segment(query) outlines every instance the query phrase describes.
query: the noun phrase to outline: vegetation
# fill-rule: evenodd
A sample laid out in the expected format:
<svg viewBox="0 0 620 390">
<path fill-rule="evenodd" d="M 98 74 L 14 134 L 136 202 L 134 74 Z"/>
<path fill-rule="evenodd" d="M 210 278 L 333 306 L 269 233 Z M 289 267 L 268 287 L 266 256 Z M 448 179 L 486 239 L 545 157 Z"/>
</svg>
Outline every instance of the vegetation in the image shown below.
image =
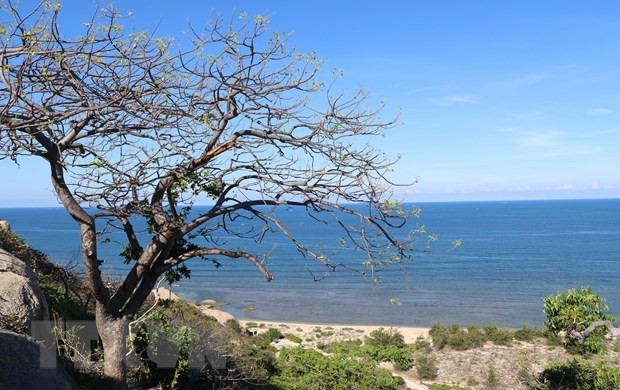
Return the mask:
<svg viewBox="0 0 620 390">
<path fill-rule="evenodd" d="M 600 362 L 596 364 L 586 360 L 580 359 L 571 359 L 571 360 L 559 363 L 555 363 L 547 366 L 541 374 L 540 383 L 538 387 L 539 390 L 572 390 L 576 389 L 589 390 L 616 389 L 620 388 L 620 368 L 616 367 L 610 367 L 606 362 Z"/>
<path fill-rule="evenodd" d="M 419 376 L 423 379 L 432 380 L 436 379 L 437 375 L 438 375 L 437 360 L 435 355 L 426 353 L 423 353 L 416 356 L 415 363 L 416 369 Z"/>
<path fill-rule="evenodd" d="M 122 385 L 126 372 L 122 350 L 127 329 L 161 276 L 171 283 L 192 273 L 186 262 L 198 258 L 222 267 L 230 259 L 241 259 L 254 265 L 267 281 L 273 280 L 260 253 L 247 252 L 218 238 L 224 235 L 259 242 L 275 232 L 282 232 L 303 256 L 331 272 L 342 264 L 307 246 L 279 219 L 275 209 L 299 207 L 318 220 L 343 228 L 339 243 L 353 252 L 357 249 L 368 252 L 358 264 L 345 267 L 375 274 L 385 267 L 409 261 L 415 241 L 423 252 L 434 237 L 427 237 L 423 229 L 411 232 L 411 237 L 395 237 L 392 232 L 418 211 L 406 212 L 390 193 L 395 184 L 386 178 L 394 162 L 364 141 L 384 134 L 395 122 L 379 118 L 382 107 L 370 108 L 364 91 L 347 95 L 325 85 L 319 78 L 320 63 L 314 55 L 295 51 L 287 41 L 288 34 L 269 32 L 267 16 L 214 19 L 203 29 L 192 28 L 183 44 L 142 31 L 128 31 L 124 13 L 111 6 L 97 7 L 94 16 L 76 22 L 82 31 L 75 37 L 67 37 L 58 21 L 63 8 L 59 2 L 42 1 L 32 9 L 19 9 L 14 1 L 0 1 L 0 52 L 3 86 L 0 90 L 0 158 L 14 161 L 30 157 L 44 160 L 56 197 L 81 229 L 84 281 L 96 306 L 96 321 L 104 352 L 105 375 Z M 109 286 L 102 276 L 97 248 L 115 231 L 123 233 L 125 247 L 121 254 L 132 268 L 119 283 Z M 145 225 L 150 236 L 143 241 L 135 230 L 136 220 Z M 212 206 L 200 212 L 192 205 L 210 197 Z M 227 222 L 242 218 L 248 221 L 241 229 Z M 355 216 L 355 226 L 343 217 Z"/>
<path fill-rule="evenodd" d="M 429 333 L 432 339 L 434 347 L 440 350 L 447 346 L 455 350 L 465 350 L 482 347 L 486 342 L 491 342 L 497 345 L 511 345 L 513 340 L 526 341 L 531 341 L 544 336 L 544 332 L 538 329 L 527 327 L 514 331 L 507 329 L 499 328 L 494 324 L 489 324 L 482 327 L 476 326 L 471 326 L 465 329 L 456 324 L 446 327 L 439 324 L 434 324 Z"/>
<path fill-rule="evenodd" d="M 494 324 L 464 328 L 454 325 L 447 327 L 437 324 L 430 329 L 434 347 L 427 339 L 419 338 L 412 344 L 406 344 L 402 335 L 393 329 L 378 329 L 363 338 L 320 343 L 322 352 L 300 346 L 278 352 L 272 342 L 284 338 L 303 345 L 302 339 L 292 334 L 284 335 L 280 329 L 269 328 L 255 336 L 248 336 L 235 320 L 223 325 L 203 314 L 194 306 L 185 302 L 148 299 L 137 314 L 139 320 L 132 324 L 135 334 L 129 341 L 130 348 L 127 386 L 131 388 L 200 388 L 247 389 L 259 387 L 267 389 L 337 389 L 360 388 L 403 389 L 402 380 L 378 365 L 383 362 L 391 362 L 397 371 L 415 369 L 420 379 L 432 381 L 438 379 L 438 350 L 446 348 L 461 350 L 480 347 L 487 342 L 509 346 L 517 340 L 532 342 L 545 338 L 553 340 L 558 333 L 526 326 L 515 331 L 499 328 Z M 44 290 L 58 324 L 54 330 L 61 360 L 82 388 L 103 388 L 109 385 L 103 370 L 101 344 L 86 346 L 77 337 L 79 329 L 62 325 L 68 319 L 92 319 L 92 305 L 87 305 L 81 293 L 79 276 L 54 264 L 42 253 L 30 248 L 16 234 L 0 230 L 0 248 L 17 253 L 37 270 L 37 279 L 48 288 Z M 569 389 L 620 389 L 620 368 L 613 362 L 574 359 L 548 364 L 541 373 L 532 369 L 534 356 L 523 348 L 516 366 L 518 379 L 533 390 Z M 469 377 L 466 382 L 473 387 L 502 388 L 498 363 L 492 361 L 478 377 Z M 436 383 L 428 385 L 431 390 L 467 390 L 467 387 Z M 335 330 L 318 326 L 313 333 L 318 337 L 325 337 Z M 602 297 L 587 301 L 598 303 L 594 306 L 601 308 Z M 247 325 L 265 329 L 265 324 L 248 323 Z M 66 290 L 66 280 L 73 280 L 74 286 Z M 587 288 L 577 294 L 591 294 Z M 195 365 L 206 360 L 207 364 Z M 65 301 L 67 292 L 70 300 Z"/>
<path fill-rule="evenodd" d="M 396 370 L 407 370 L 413 366 L 413 354 L 415 351 L 415 346 L 405 344 L 402 334 L 393 330 L 378 329 L 370 333 L 370 336 L 366 337 L 364 341 L 357 339 L 333 342 L 329 344 L 323 344 L 319 346 L 325 352 L 339 356 L 344 359 L 353 357 L 362 359 L 377 364 L 381 362 L 392 362 Z"/>
<path fill-rule="evenodd" d="M 278 372 L 271 380 L 272 384 L 278 388 L 287 389 L 384 389 L 402 389 L 402 379 L 393 376 L 388 370 L 377 368 L 373 361 L 353 359 L 344 359 L 340 356 L 327 356 L 311 349 L 298 348 L 281 350 L 277 361 Z"/>
<path fill-rule="evenodd" d="M 604 298 L 592 292 L 588 286 L 580 289 L 572 288 L 565 292 L 559 292 L 554 296 L 549 296 L 544 299 L 543 311 L 547 316 L 546 327 L 551 333 L 558 334 L 563 331 L 567 336 L 566 345 L 568 350 L 582 354 L 596 354 L 605 350 L 604 336 L 607 329 L 601 327 L 594 329 L 586 337 L 582 334 L 590 325 L 597 321 L 615 321 L 615 317 L 604 313 L 608 308 Z"/>
</svg>

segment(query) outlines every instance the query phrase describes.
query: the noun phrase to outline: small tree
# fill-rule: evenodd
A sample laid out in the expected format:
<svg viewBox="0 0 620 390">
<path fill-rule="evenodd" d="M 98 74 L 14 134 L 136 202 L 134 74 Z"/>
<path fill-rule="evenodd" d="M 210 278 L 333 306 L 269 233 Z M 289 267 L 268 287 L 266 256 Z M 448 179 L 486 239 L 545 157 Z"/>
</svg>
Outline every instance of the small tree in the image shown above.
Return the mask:
<svg viewBox="0 0 620 390">
<path fill-rule="evenodd" d="M 591 292 L 590 287 L 582 287 L 581 290 L 574 288 L 569 289 L 567 293 L 562 291 L 553 296 L 545 297 L 543 311 L 547 316 L 546 327 L 552 333 L 564 332 L 568 338 L 568 347 L 582 353 L 596 353 L 601 351 L 602 340 L 606 331 L 600 327 L 608 328 L 613 337 L 617 336 L 612 323 L 616 318 L 605 313 L 608 308 L 603 297 Z"/>
<path fill-rule="evenodd" d="M 423 229 L 405 240 L 397 240 L 390 229 L 402 227 L 411 213 L 404 212 L 390 194 L 391 183 L 385 178 L 394 162 L 363 141 L 382 135 L 394 122 L 380 120 L 377 109 L 366 109 L 367 97 L 362 91 L 350 97 L 322 84 L 316 77 L 320 65 L 314 56 L 289 49 L 284 35 L 268 32 L 266 17 L 236 19 L 227 24 L 215 19 L 203 30 L 190 29 L 190 47 L 173 47 L 173 40 L 158 38 L 144 31 L 125 33 L 121 14 L 111 6 L 99 9 L 77 37 L 64 37 L 58 18 L 61 5 L 43 1 L 36 9 L 21 13 L 10 0 L 1 2 L 0 49 L 0 159 L 43 158 L 48 164 L 52 185 L 60 203 L 80 226 L 85 278 L 96 301 L 96 323 L 103 344 L 105 374 L 121 384 L 125 377 L 124 348 L 128 325 L 162 274 L 173 280 L 190 274 L 185 262 L 196 257 L 220 265 L 223 258 L 246 260 L 254 264 L 268 282 L 273 279 L 263 258 L 220 240 L 221 234 L 260 242 L 274 232 L 282 232 L 305 258 L 315 260 L 331 271 L 343 265 L 300 242 L 274 211 L 277 207 L 302 207 L 315 219 L 342 227 L 342 245 L 365 254 L 356 267 L 346 267 L 367 274 L 409 258 L 414 240 Z M 123 253 L 131 267 L 119 285 L 110 286 L 102 277 L 97 249 L 101 236 L 113 230 L 124 232 L 126 247 Z M 147 223 L 150 240 L 142 243 L 133 226 L 139 219 Z M 197 210 L 191 206 L 210 197 L 212 207 Z M 242 227 L 232 222 L 240 219 L 251 221 Z"/>
</svg>

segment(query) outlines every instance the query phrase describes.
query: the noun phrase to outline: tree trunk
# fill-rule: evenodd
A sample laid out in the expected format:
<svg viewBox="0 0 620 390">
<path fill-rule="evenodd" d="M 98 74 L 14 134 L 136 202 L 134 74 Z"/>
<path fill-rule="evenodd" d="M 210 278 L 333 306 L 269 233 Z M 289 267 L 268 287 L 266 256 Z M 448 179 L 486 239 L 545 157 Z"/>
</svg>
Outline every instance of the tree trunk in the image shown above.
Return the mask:
<svg viewBox="0 0 620 390">
<path fill-rule="evenodd" d="M 568 335 L 570 339 L 575 340 L 579 342 L 579 344 L 583 344 L 586 338 L 589 337 L 592 332 L 599 327 L 606 327 L 608 332 L 609 336 L 613 339 L 620 337 L 620 328 L 616 328 L 611 321 L 602 320 L 598 320 L 589 325 L 584 331 L 571 330 Z"/>
<path fill-rule="evenodd" d="M 104 373 L 108 387 L 116 389 L 126 389 L 126 366 L 125 362 L 126 348 L 126 338 L 128 330 L 129 319 L 125 317 L 114 317 L 107 313 L 102 304 L 98 303 L 97 308 L 96 323 L 99 335 L 103 344 L 104 360 Z"/>
</svg>

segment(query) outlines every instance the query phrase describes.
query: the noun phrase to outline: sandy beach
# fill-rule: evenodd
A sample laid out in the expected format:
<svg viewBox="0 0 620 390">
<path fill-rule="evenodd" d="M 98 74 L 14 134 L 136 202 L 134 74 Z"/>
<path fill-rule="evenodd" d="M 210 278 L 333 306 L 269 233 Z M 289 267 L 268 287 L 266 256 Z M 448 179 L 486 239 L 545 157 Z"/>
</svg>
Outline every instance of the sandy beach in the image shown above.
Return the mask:
<svg viewBox="0 0 620 390">
<path fill-rule="evenodd" d="M 254 328 L 265 329 L 274 328 L 279 329 L 282 333 L 294 335 L 304 340 L 304 344 L 320 341 L 325 342 L 358 338 L 368 335 L 374 330 L 382 328 L 386 330 L 392 329 L 401 333 L 404 337 L 405 343 L 412 343 L 420 336 L 424 338 L 428 337 L 429 328 L 407 327 L 395 327 L 360 325 L 338 325 L 319 323 L 276 322 L 272 322 L 249 320 L 239 320 L 239 323 L 246 328 Z"/>
<path fill-rule="evenodd" d="M 238 319 L 241 326 L 259 333 L 270 328 L 275 328 L 280 330 L 284 334 L 291 334 L 302 339 L 304 345 L 314 345 L 320 342 L 327 343 L 335 341 L 360 338 L 368 335 L 373 331 L 381 328 L 387 330 L 394 330 L 400 332 L 404 337 L 405 343 L 413 343 L 418 337 L 429 338 L 429 328 L 419 327 L 398 327 L 363 325 L 356 325 L 352 324 L 348 325 L 338 324 L 292 322 L 262 321 L 242 319 Z M 212 316 L 222 323 L 235 317 L 220 308 L 216 308 L 206 303 L 213 303 L 210 301 L 204 301 L 197 304 L 203 313 Z M 153 291 L 156 295 L 163 299 L 169 299 L 176 300 L 182 298 L 166 288 L 161 287 Z"/>
</svg>

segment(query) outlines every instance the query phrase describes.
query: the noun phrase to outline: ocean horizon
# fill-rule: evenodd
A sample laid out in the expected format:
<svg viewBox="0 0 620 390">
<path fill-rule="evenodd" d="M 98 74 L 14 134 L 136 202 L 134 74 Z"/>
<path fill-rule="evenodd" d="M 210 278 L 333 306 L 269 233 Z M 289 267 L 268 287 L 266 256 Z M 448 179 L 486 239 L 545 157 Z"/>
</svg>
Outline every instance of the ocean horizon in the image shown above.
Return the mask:
<svg viewBox="0 0 620 390">
<path fill-rule="evenodd" d="M 312 263 L 307 264 L 291 243 L 282 237 L 272 236 L 260 246 L 254 242 L 222 237 L 233 248 L 241 246 L 257 254 L 269 253 L 270 272 L 277 278 L 268 284 L 253 266 L 239 260 L 225 262 L 217 270 L 212 264 L 198 259 L 187 262 L 193 276 L 172 286 L 172 290 L 189 300 L 213 299 L 229 303 L 222 308 L 240 318 L 259 321 L 272 321 L 393 326 L 429 326 L 434 323 L 470 325 L 492 323 L 507 327 L 538 326 L 543 324 L 542 301 L 545 296 L 573 287 L 590 286 L 594 292 L 606 297 L 612 315 L 620 314 L 620 284 L 616 282 L 620 269 L 620 199 L 596 199 L 592 200 L 550 200 L 431 202 L 415 203 L 423 212 L 415 221 L 440 238 L 429 254 L 416 254 L 406 268 L 395 267 L 381 274 L 382 282 L 375 286 L 369 278 L 343 270 L 325 274 Z M 33 247 L 47 253 L 53 261 L 79 268 L 82 264 L 78 226 L 61 207 L 37 208 L 0 208 L 0 219 L 8 220 L 12 229 Z M 338 248 L 337 239 L 342 235 L 336 227 L 313 223 L 300 208 L 279 215 L 299 236 L 300 241 L 334 254 L 339 261 L 358 263 L 362 252 L 344 252 Z M 99 257 L 104 261 L 102 271 L 112 277 L 120 277 L 128 269 L 119 256 L 121 244 L 100 244 Z M 461 240 L 463 245 L 448 253 L 453 240 Z M 309 271 L 326 277 L 316 283 Z"/>
</svg>

